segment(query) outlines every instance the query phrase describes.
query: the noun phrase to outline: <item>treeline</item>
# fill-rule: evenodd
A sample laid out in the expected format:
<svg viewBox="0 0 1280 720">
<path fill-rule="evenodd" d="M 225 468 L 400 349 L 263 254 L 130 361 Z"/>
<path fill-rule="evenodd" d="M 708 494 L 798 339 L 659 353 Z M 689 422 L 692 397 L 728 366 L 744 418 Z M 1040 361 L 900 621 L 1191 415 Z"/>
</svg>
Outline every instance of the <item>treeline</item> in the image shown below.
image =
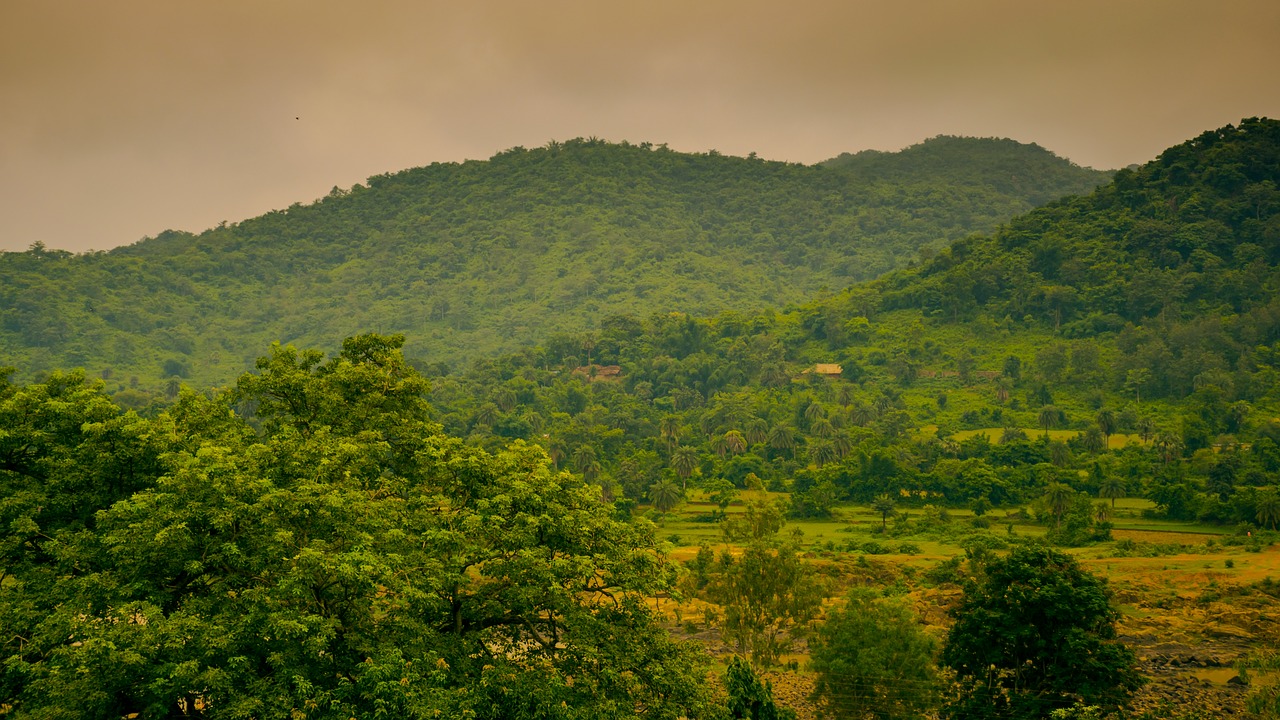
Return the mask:
<svg viewBox="0 0 1280 720">
<path fill-rule="evenodd" d="M 938 248 L 975 231 L 988 230 L 1049 197 L 1091 190 L 1109 175 L 1075 166 L 1037 147 L 1006 141 L 943 139 L 848 167 L 834 168 L 671 151 L 665 147 L 580 139 L 529 150 L 517 147 L 480 162 L 441 163 L 374 178 L 319 200 L 194 234 L 170 231 L 118 250 L 73 255 L 36 246 L 26 253 L 0 253 L 0 352 L 24 373 L 83 366 L 138 408 L 172 379 L 224 385 L 251 366 L 261 348 L 276 340 L 333 349 L 344 337 L 371 329 L 408 334 L 410 355 L 462 368 L 472 361 L 536 343 L 556 331 L 594 328 L 602 315 L 676 310 L 704 316 L 728 309 L 759 309 L 799 301 L 906 264 L 923 248 Z M 1009 161 L 1015 162 L 1022 182 L 1009 186 Z M 1000 159 L 984 166 L 976 160 L 988 155 Z"/>
</svg>

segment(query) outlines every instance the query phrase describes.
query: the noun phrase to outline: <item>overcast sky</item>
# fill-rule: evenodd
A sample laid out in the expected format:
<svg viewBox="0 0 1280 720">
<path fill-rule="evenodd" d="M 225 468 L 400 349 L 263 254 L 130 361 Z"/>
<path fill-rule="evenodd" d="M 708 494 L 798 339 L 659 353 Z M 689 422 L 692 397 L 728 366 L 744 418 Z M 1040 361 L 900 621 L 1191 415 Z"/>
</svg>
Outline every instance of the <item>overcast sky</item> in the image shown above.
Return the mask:
<svg viewBox="0 0 1280 720">
<path fill-rule="evenodd" d="M 1166 147 L 1247 116 L 1280 117 L 1280 3 L 1275 0 L 1010 0 L 566 1 L 101 0 L 0 0 L 0 249 L 25 249 L 36 241 L 71 250 L 106 249 L 172 228 L 194 231 L 316 198 L 376 174 L 442 161 L 489 157 L 499 150 L 582 136 L 669 144 L 673 148 L 811 163 L 861 148 L 895 150 L 938 134 L 1008 137 L 1041 145 L 1082 165 L 1108 169 L 1148 161 Z"/>
</svg>

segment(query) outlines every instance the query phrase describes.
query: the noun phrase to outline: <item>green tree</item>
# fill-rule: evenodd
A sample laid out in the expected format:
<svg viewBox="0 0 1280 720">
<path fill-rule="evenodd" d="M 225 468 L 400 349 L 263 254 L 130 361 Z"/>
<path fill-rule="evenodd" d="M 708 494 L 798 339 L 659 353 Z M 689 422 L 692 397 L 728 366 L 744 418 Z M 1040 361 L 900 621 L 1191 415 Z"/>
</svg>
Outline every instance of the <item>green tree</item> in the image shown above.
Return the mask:
<svg viewBox="0 0 1280 720">
<path fill-rule="evenodd" d="M 1115 433 L 1118 428 L 1118 424 L 1116 414 L 1112 410 L 1105 408 L 1098 411 L 1096 418 L 1096 423 L 1105 440 L 1105 447 L 1110 448 L 1110 437 Z"/>
<path fill-rule="evenodd" d="M 697 467 L 698 461 L 698 456 L 697 452 L 694 448 L 686 446 L 680 446 L 673 451 L 671 457 L 671 467 L 681 479 L 683 486 L 687 479 Z"/>
<path fill-rule="evenodd" d="M 956 621 L 948 633 L 942 656 L 943 662 L 957 674 L 959 697 L 946 709 L 949 718 L 989 717 L 1036 718 L 1046 716 L 1052 709 L 1069 707 L 1079 701 L 1111 707 L 1121 705 L 1142 682 L 1133 652 L 1116 640 L 1115 623 L 1119 613 L 1111 606 L 1111 595 L 1103 581 L 1080 568 L 1072 557 L 1041 546 L 1016 547 L 1006 558 L 989 559 L 978 579 L 967 584 L 960 604 L 951 612 Z"/>
<path fill-rule="evenodd" d="M 777 424 L 769 431 L 768 442 L 769 446 L 774 450 L 785 451 L 789 454 L 794 454 L 796 443 L 795 430 L 790 426 L 783 424 Z"/>
<path fill-rule="evenodd" d="M 723 565 L 708 588 L 709 596 L 725 608 L 721 632 L 727 643 L 759 665 L 771 665 L 791 644 L 796 633 L 814 618 L 821 605 L 823 593 L 822 585 L 798 555 L 795 547 L 778 539 L 777 534 L 785 522 L 782 509 L 774 505 L 757 501 L 749 503 L 742 515 L 724 523 L 723 530 L 728 540 L 746 542 L 741 555 L 730 564 Z"/>
<path fill-rule="evenodd" d="M 1125 497 L 1126 493 L 1125 483 L 1119 478 L 1114 476 L 1105 476 L 1102 480 L 1099 487 L 1099 497 L 1105 499 L 1109 499 L 1114 510 L 1116 499 Z"/>
<path fill-rule="evenodd" d="M 683 499 L 684 494 L 682 488 L 669 479 L 663 479 L 649 487 L 649 497 L 655 509 L 662 513 L 667 513 L 674 509 Z"/>
<path fill-rule="evenodd" d="M 938 702 L 942 685 L 934 661 L 938 644 L 923 631 L 909 609 L 900 602 L 885 600 L 869 589 L 859 588 L 850 592 L 839 609 L 831 611 L 810 642 L 811 667 L 816 674 L 813 698 L 823 717 L 894 718 L 910 719 L 928 717 Z"/>
<path fill-rule="evenodd" d="M 1055 527 L 1061 527 L 1063 516 L 1071 506 L 1072 501 L 1076 492 L 1068 486 L 1060 482 L 1054 482 L 1047 487 L 1043 496 L 1046 506 L 1055 519 Z"/>
<path fill-rule="evenodd" d="M 761 683 L 750 665 L 740 657 L 734 655 L 726 669 L 724 682 L 728 697 L 727 709 L 730 717 L 736 720 L 794 720 L 796 716 L 790 709 L 779 707 L 774 699 L 771 682 Z"/>
<path fill-rule="evenodd" d="M 1038 423 L 1044 430 L 1044 437 L 1048 439 L 1050 430 L 1059 426 L 1062 421 L 1062 411 L 1054 405 L 1044 405 L 1041 409 L 1038 416 Z"/>
<path fill-rule="evenodd" d="M 1255 517 L 1259 525 L 1275 530 L 1280 522 L 1280 492 L 1275 488 L 1270 488 L 1258 494 Z"/>
<path fill-rule="evenodd" d="M 0 587 L 0 613 L 25 642 L 7 649 L 2 681 L 6 702 L 32 717 L 165 716 L 181 708 L 212 707 L 230 717 L 285 717 L 306 707 L 339 717 L 361 716 L 374 707 L 396 717 L 553 718 L 566 706 L 588 717 L 635 716 L 641 706 L 664 718 L 699 713 L 705 706 L 705 662 L 693 646 L 673 641 L 657 624 L 644 599 L 673 588 L 676 568 L 659 550 L 650 524 L 620 522 L 592 486 L 570 474 L 553 472 L 542 449 L 517 441 L 494 455 L 444 435 L 429 419 L 425 382 L 400 355 L 401 337 L 363 336 L 347 340 L 336 358 L 277 345 L 228 397 L 185 394 L 150 427 L 164 447 L 160 478 L 97 512 L 72 545 L 63 544 L 55 573 L 30 574 Z M 239 399 L 256 408 L 253 426 L 230 412 Z"/>
<path fill-rule="evenodd" d="M 882 531 L 887 529 L 887 518 L 895 514 L 895 502 L 892 496 L 885 494 L 881 494 L 875 498 L 872 504 L 872 509 L 882 515 Z"/>
</svg>

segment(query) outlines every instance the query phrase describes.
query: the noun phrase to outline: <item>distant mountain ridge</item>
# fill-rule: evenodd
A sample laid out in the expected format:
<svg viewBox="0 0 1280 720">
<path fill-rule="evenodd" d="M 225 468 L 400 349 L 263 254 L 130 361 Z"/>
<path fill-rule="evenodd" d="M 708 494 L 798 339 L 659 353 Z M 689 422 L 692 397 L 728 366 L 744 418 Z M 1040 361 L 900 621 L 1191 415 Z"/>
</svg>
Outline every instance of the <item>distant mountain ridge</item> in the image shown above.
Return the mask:
<svg viewBox="0 0 1280 720">
<path fill-rule="evenodd" d="M 169 376 L 223 384 L 245 369 L 271 340 L 332 348 L 346 335 L 372 330 L 405 332 L 410 357 L 455 365 L 543 340 L 555 332 L 589 329 L 611 313 L 752 311 L 797 302 L 908 263 L 925 247 L 939 248 L 971 233 L 991 229 L 1046 198 L 1088 191 L 1110 174 L 1078 167 L 1035 146 L 967 139 L 936 139 L 906 151 L 810 166 L 720 155 L 679 153 L 660 146 L 578 139 L 531 150 L 513 148 L 485 161 L 442 163 L 380 176 L 327 197 L 196 234 L 168 231 L 123 249 L 79 255 L 47 250 L 0 254 L 0 362 L 35 371 L 80 365 L 122 387 L 134 376 L 146 388 Z M 1025 182 L 1009 185 L 1009 157 Z M 976 169 L 974 158 L 999 154 Z"/>
<path fill-rule="evenodd" d="M 951 177 L 990 186 L 1001 192 L 1025 198 L 1034 205 L 1041 205 L 1067 194 L 1085 193 L 1093 188 L 1081 188 L 1071 193 L 1060 193 L 1060 188 L 1079 181 L 1083 168 L 1034 143 L 1026 144 L 1007 138 L 946 136 L 940 135 L 895 152 L 867 150 L 856 153 L 845 153 L 821 163 L 824 167 L 835 168 L 863 179 L 884 182 L 934 175 Z"/>
</svg>

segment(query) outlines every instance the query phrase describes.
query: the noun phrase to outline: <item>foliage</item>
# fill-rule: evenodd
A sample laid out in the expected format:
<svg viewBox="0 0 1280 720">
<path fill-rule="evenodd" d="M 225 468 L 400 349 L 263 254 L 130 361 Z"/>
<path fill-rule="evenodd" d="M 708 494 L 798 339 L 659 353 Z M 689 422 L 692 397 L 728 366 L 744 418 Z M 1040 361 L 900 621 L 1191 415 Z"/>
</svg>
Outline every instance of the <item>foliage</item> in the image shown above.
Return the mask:
<svg viewBox="0 0 1280 720">
<path fill-rule="evenodd" d="M 773 698 L 771 682 L 761 683 L 749 663 L 735 655 L 729 662 L 725 675 L 725 684 L 728 694 L 728 708 L 729 717 L 738 720 L 793 720 L 796 716 L 792 710 L 777 705 Z"/>
<path fill-rule="evenodd" d="M 956 621 L 949 632 L 942 656 L 944 664 L 956 672 L 960 695 L 946 710 L 951 717 L 985 717 L 994 712 L 1014 717 L 1042 717 L 1053 709 L 1069 707 L 1079 699 L 1087 704 L 1120 705 L 1141 682 L 1133 652 L 1115 639 L 1116 610 L 1112 608 L 1105 582 L 1082 570 L 1073 558 L 1045 547 L 1015 547 L 1006 558 L 988 559 L 978 580 L 967 583 L 961 604 L 951 612 Z"/>
<path fill-rule="evenodd" d="M 816 615 L 823 597 L 822 585 L 800 558 L 794 546 L 779 539 L 777 535 L 785 522 L 780 508 L 753 501 L 742 519 L 732 519 L 724 524 L 726 537 L 746 543 L 740 555 L 723 555 L 707 590 L 708 597 L 725 608 L 721 632 L 725 640 L 741 654 L 749 656 L 754 663 L 767 666 L 773 664 Z"/>
<path fill-rule="evenodd" d="M 830 613 L 810 642 L 811 665 L 816 674 L 814 698 L 826 717 L 926 718 L 937 704 L 942 685 L 934 662 L 936 642 L 922 631 L 909 609 L 900 603 L 878 599 L 870 590 L 858 589 L 848 594 L 842 607 Z"/>
<path fill-rule="evenodd" d="M 119 250 L 72 255 L 36 247 L 25 253 L 0 253 L 0 354 L 18 361 L 24 374 L 77 365 L 114 374 L 113 390 L 124 390 L 131 374 L 156 396 L 172 375 L 211 385 L 226 384 L 273 339 L 330 349 L 358 328 L 406 333 L 411 358 L 454 367 L 549 340 L 556 333 L 602 332 L 601 316 L 620 313 L 752 311 L 804 300 L 828 287 L 841 287 L 913 261 L 918 251 L 987 230 L 1058 195 L 1089 191 L 1108 174 L 1077 167 L 1037 147 L 1006 141 L 950 139 L 878 158 L 873 166 L 840 169 L 708 154 L 678 153 L 661 146 L 579 139 L 535 149 L 513 148 L 484 161 L 441 163 L 376 177 L 318 200 L 194 234 L 169 230 Z M 547 344 L 552 361 L 584 366 L 599 362 L 599 348 L 575 342 Z M 971 165 L 985 154 L 1013 159 L 1019 180 L 1011 184 L 1008 164 Z"/>
<path fill-rule="evenodd" d="M 423 399 L 426 383 L 402 358 L 400 337 L 362 336 L 349 339 L 335 358 L 278 346 L 227 396 L 183 395 L 172 409 L 147 422 L 117 410 L 75 376 L 56 376 L 44 385 L 5 390 L 5 413 L 16 403 L 31 412 L 4 432 L 10 448 L 27 448 L 0 475 L 10 487 L 44 476 L 59 457 L 75 457 L 78 474 L 118 481 L 56 487 L 66 496 L 52 506 L 5 503 L 23 514 L 5 534 L 7 580 L 0 586 L 0 614 L 7 619 L 1 692 L 21 715 L 54 717 L 168 714 L 173 707 L 211 708 L 228 717 L 311 715 L 345 717 L 381 713 L 402 717 L 563 717 L 566 706 L 578 717 L 678 717 L 703 711 L 705 660 L 692 646 L 674 641 L 656 625 L 643 599 L 672 587 L 676 570 L 657 549 L 650 524 L 618 522 L 593 485 L 551 469 L 542 450 L 519 441 L 494 455 L 440 434 Z M 232 405 L 253 407 L 252 424 L 232 413 Z M 155 474 L 120 475 L 121 466 L 146 470 L 154 463 Z M 98 454 L 84 454 L 86 435 Z"/>
</svg>

